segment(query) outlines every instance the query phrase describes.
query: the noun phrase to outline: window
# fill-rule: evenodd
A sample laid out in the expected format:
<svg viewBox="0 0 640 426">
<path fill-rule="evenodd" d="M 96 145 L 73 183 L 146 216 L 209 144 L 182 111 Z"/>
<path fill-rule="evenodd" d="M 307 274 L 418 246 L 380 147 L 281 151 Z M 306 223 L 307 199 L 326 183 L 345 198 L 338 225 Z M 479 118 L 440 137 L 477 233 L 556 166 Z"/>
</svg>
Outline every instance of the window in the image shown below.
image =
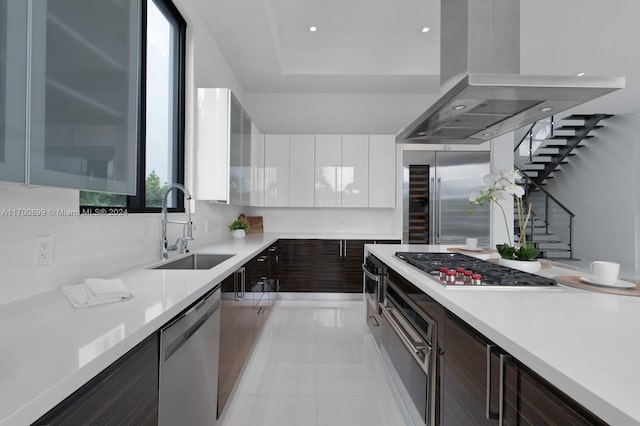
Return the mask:
<svg viewBox="0 0 640 426">
<path fill-rule="evenodd" d="M 141 99 L 139 117 L 138 162 L 136 196 L 130 196 L 82 191 L 80 195 L 80 204 L 82 212 L 92 212 L 105 207 L 126 207 L 129 212 L 159 212 L 162 204 L 162 195 L 170 183 L 184 183 L 184 94 L 185 40 L 186 24 L 176 8 L 170 0 L 144 0 L 142 18 L 143 37 L 140 51 L 143 59 L 140 71 L 141 86 L 140 92 Z M 183 195 L 173 190 L 167 204 L 171 211 L 184 211 Z"/>
</svg>

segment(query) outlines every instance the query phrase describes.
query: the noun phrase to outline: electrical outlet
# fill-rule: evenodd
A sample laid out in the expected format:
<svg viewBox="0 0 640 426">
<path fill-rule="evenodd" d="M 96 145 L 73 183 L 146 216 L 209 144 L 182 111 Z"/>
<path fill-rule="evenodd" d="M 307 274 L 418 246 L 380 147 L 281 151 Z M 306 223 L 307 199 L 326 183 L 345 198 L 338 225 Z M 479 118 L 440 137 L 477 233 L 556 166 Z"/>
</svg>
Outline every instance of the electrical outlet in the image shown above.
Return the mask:
<svg viewBox="0 0 640 426">
<path fill-rule="evenodd" d="M 207 233 L 209 232 L 209 222 L 210 221 L 206 220 L 204 222 L 204 232 Z"/>
<path fill-rule="evenodd" d="M 35 253 L 35 262 L 36 266 L 45 266 L 53 263 L 54 236 L 42 236 L 36 238 Z"/>
</svg>

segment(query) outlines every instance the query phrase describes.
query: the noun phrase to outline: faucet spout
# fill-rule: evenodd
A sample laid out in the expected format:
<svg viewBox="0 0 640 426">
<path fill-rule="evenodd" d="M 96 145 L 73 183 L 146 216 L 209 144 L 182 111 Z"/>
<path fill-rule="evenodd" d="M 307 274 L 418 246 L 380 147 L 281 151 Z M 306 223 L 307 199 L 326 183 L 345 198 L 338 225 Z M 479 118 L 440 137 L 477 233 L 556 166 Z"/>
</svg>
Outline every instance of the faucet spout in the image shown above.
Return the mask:
<svg viewBox="0 0 640 426">
<path fill-rule="evenodd" d="M 194 227 L 191 218 L 190 201 L 192 198 L 189 191 L 182 185 L 178 183 L 172 183 L 166 190 L 163 196 L 161 218 L 162 231 L 161 252 L 161 259 L 165 261 L 168 257 L 168 251 L 177 249 L 177 244 L 172 246 L 169 245 L 167 239 L 167 223 L 174 223 L 183 224 L 183 235 L 181 239 L 181 252 L 185 253 L 188 252 L 187 240 L 193 240 L 193 231 Z M 180 221 L 169 221 L 167 217 L 167 202 L 169 193 L 174 189 L 178 189 L 183 193 L 185 200 L 185 207 L 187 214 L 187 218 L 186 222 Z"/>
</svg>

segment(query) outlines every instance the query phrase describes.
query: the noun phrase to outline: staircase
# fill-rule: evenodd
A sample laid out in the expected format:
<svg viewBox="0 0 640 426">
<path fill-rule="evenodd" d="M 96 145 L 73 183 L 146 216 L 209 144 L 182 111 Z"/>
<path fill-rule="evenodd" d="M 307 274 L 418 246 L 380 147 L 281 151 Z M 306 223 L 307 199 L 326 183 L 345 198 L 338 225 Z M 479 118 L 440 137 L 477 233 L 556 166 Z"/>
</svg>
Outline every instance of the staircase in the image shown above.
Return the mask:
<svg viewBox="0 0 640 426">
<path fill-rule="evenodd" d="M 514 164 L 524 177 L 522 185 L 525 189 L 523 200 L 525 206 L 532 202 L 532 219 L 526 231 L 527 240 L 534 242 L 540 253 L 540 258 L 567 260 L 578 260 L 573 255 L 573 220 L 576 215 L 543 188 L 547 180 L 553 178 L 555 173 L 561 172 L 561 166 L 569 162 L 576 150 L 585 146 L 586 141 L 594 137 L 592 131 L 603 127 L 601 122 L 613 116 L 609 114 L 574 114 L 561 118 L 556 124 L 553 117 L 536 123 L 528 129 L 514 150 Z M 518 236 L 519 232 L 516 213 L 515 235 Z"/>
</svg>

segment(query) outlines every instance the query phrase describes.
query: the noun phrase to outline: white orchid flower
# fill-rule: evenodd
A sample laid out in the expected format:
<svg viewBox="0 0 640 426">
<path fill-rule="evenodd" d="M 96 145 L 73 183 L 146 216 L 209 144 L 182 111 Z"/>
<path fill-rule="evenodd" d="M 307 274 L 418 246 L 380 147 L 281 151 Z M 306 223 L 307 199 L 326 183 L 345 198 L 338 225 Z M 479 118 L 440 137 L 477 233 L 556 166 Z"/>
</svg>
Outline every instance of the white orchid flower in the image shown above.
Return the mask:
<svg viewBox="0 0 640 426">
<path fill-rule="evenodd" d="M 506 192 L 519 198 L 521 198 L 524 194 L 524 189 L 520 186 L 514 183 L 512 183 L 512 184 L 505 187 L 504 190 Z"/>
<path fill-rule="evenodd" d="M 471 194 L 470 194 L 469 198 L 469 202 L 474 203 L 476 203 L 478 199 L 481 195 L 479 194 L 481 193 L 475 192 Z"/>
<path fill-rule="evenodd" d="M 499 176 L 488 174 L 483 177 L 483 183 L 487 186 L 493 186 L 500 178 L 500 176 Z"/>
</svg>

